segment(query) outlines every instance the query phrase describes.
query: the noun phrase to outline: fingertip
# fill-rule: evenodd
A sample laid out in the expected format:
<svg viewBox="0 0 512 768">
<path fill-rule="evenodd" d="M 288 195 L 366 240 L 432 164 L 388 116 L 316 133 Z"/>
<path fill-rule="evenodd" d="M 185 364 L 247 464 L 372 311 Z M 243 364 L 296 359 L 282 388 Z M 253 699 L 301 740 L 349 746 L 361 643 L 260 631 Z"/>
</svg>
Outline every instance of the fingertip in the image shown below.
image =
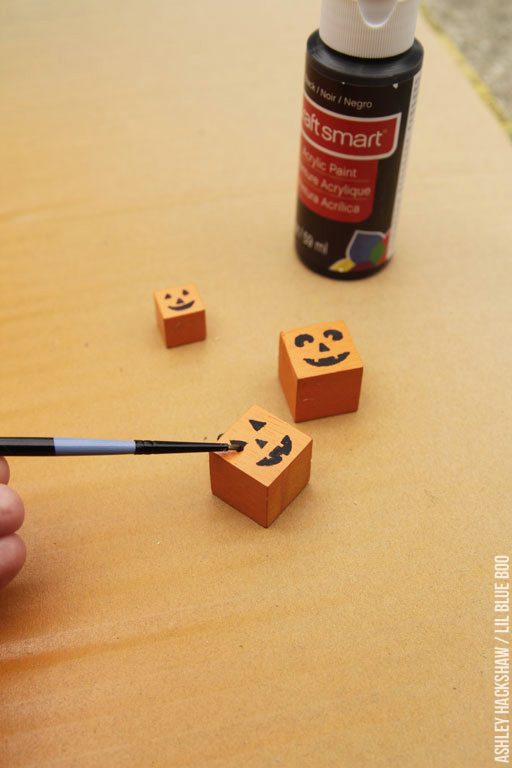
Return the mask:
<svg viewBox="0 0 512 768">
<path fill-rule="evenodd" d="M 0 589 L 7 585 L 19 572 L 23 566 L 26 559 L 26 548 L 22 539 L 16 533 L 0 538 Z"/>
<path fill-rule="evenodd" d="M 13 533 L 20 528 L 23 523 L 25 514 L 24 506 L 22 501 L 18 494 L 11 488 L 4 485 L 0 485 L 0 536 L 4 536 Z"/>
<path fill-rule="evenodd" d="M 10 475 L 10 471 L 8 463 L 4 457 L 0 457 L 0 483 L 5 484 L 9 482 Z"/>
</svg>

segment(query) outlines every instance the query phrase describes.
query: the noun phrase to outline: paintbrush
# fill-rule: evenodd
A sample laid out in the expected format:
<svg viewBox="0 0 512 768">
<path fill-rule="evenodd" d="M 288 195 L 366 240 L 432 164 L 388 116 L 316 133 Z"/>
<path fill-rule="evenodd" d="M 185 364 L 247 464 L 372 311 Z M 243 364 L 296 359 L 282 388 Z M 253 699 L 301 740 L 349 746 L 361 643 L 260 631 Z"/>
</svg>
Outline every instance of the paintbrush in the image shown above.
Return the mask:
<svg viewBox="0 0 512 768">
<path fill-rule="evenodd" d="M 136 440 L 114 440 L 69 438 L 19 437 L 0 437 L 0 455 L 7 456 L 73 456 L 96 455 L 133 454 L 155 454 L 242 451 L 245 445 L 243 441 L 232 440 L 228 443 L 188 442 Z"/>
</svg>

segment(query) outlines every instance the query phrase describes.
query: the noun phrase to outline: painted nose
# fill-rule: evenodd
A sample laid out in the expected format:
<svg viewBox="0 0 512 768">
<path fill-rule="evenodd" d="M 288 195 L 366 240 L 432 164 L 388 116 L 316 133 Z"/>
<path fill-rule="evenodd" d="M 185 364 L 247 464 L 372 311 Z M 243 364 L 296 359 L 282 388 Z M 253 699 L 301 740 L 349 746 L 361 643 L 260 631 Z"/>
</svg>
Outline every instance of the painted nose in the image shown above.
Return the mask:
<svg viewBox="0 0 512 768">
<path fill-rule="evenodd" d="M 177 305 L 183 304 L 184 303 L 183 299 L 179 298 L 178 297 L 176 304 L 177 302 Z"/>
<path fill-rule="evenodd" d="M 325 352 L 329 351 L 329 347 L 324 344 L 325 343 L 320 343 L 319 346 L 319 351 L 321 352 Z"/>
</svg>

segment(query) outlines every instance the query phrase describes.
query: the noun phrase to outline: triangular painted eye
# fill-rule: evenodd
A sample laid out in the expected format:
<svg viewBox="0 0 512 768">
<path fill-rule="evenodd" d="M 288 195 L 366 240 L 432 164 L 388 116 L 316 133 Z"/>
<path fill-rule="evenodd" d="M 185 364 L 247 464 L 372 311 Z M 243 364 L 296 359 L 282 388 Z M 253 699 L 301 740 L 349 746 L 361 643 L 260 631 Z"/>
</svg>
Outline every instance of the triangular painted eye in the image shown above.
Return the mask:
<svg viewBox="0 0 512 768">
<path fill-rule="evenodd" d="M 170 299 L 172 298 L 171 294 L 168 293 L 165 295 L 165 299 Z"/>
<path fill-rule="evenodd" d="M 189 295 L 189 291 L 185 289 L 184 290 L 183 288 L 182 295 L 187 296 Z"/>
<path fill-rule="evenodd" d="M 266 426 L 266 422 L 259 421 L 250 419 L 249 421 L 254 430 L 257 431 L 261 430 L 262 428 Z"/>
<path fill-rule="evenodd" d="M 256 439 L 256 442 L 260 448 L 264 448 L 267 444 L 268 441 L 263 440 L 259 439 Z"/>
</svg>

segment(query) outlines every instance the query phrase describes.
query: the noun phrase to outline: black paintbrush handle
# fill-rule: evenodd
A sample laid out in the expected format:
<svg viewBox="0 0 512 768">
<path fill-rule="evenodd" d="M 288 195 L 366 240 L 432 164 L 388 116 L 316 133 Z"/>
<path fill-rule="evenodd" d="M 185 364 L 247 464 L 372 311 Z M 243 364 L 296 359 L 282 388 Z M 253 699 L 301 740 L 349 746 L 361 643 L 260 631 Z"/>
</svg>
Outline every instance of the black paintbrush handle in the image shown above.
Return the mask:
<svg viewBox="0 0 512 768">
<path fill-rule="evenodd" d="M 56 455 L 55 444 L 53 438 L 34 437 L 0 437 L 0 455 L 7 456 L 49 456 Z"/>
</svg>

